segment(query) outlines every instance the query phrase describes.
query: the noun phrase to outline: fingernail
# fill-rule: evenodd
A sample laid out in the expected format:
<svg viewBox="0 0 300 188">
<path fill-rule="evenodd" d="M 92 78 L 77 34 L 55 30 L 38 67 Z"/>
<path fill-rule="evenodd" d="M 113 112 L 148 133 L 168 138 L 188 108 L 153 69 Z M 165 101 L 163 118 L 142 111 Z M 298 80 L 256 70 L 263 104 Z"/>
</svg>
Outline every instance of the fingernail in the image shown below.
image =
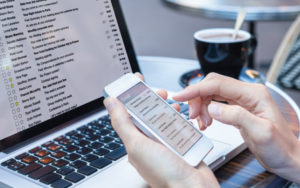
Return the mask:
<svg viewBox="0 0 300 188">
<path fill-rule="evenodd" d="M 193 111 L 191 107 L 189 107 L 189 117 L 191 120 L 193 113 Z"/>
<path fill-rule="evenodd" d="M 114 109 L 115 103 L 114 99 L 110 98 L 106 98 L 104 101 L 104 104 L 106 108 L 108 111 L 108 112 L 112 111 L 113 107 Z"/>
<path fill-rule="evenodd" d="M 206 128 L 208 125 L 208 120 L 206 116 L 202 116 L 201 119 L 203 123 L 203 124 Z"/>
<path fill-rule="evenodd" d="M 208 108 L 208 112 L 209 110 L 210 115 L 215 116 L 221 116 L 222 111 L 223 107 L 221 105 L 213 104 L 213 103 L 209 105 Z"/>
</svg>

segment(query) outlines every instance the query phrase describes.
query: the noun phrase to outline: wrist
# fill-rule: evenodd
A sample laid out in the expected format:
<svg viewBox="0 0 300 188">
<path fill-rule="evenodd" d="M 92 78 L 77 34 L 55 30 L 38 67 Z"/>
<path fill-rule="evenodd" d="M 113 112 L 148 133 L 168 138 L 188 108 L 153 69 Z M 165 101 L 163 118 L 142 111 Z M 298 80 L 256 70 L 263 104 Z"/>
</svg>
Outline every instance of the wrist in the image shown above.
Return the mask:
<svg viewBox="0 0 300 188">
<path fill-rule="evenodd" d="M 194 169 L 193 173 L 192 173 L 187 177 L 183 179 L 174 181 L 169 181 L 167 187 L 170 188 L 183 188 L 181 187 L 197 188 L 206 187 L 204 188 L 214 187 L 212 188 L 220 187 L 218 182 L 212 171 L 207 167 L 207 170 L 203 170 L 203 169 L 200 170 Z"/>
<path fill-rule="evenodd" d="M 300 175 L 299 177 L 300 171 L 300 141 L 297 140 L 294 146 L 292 151 L 289 153 L 289 157 L 287 162 L 288 165 L 285 167 L 280 169 L 274 170 L 274 173 L 290 181 L 300 184 Z"/>
</svg>

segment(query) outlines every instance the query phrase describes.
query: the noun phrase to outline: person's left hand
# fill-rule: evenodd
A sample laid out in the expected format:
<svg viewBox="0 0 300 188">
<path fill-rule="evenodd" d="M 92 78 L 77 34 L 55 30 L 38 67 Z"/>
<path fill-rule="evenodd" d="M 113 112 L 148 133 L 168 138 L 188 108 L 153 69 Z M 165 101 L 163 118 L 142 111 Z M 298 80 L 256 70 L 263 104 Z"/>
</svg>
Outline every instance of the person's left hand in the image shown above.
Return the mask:
<svg viewBox="0 0 300 188">
<path fill-rule="evenodd" d="M 133 124 L 127 111 L 121 102 L 114 98 L 106 98 L 104 103 L 110 115 L 113 128 L 114 128 L 124 143 L 128 156 L 129 162 L 133 165 L 148 184 L 152 187 L 215 187 L 219 187 L 217 180 L 211 170 L 202 162 L 198 167 L 194 168 L 188 164 L 179 157 L 164 146 L 162 144 L 152 140 L 139 131 L 135 125 Z M 167 91 L 159 91 L 158 93 L 162 98 L 167 99 Z"/>
</svg>

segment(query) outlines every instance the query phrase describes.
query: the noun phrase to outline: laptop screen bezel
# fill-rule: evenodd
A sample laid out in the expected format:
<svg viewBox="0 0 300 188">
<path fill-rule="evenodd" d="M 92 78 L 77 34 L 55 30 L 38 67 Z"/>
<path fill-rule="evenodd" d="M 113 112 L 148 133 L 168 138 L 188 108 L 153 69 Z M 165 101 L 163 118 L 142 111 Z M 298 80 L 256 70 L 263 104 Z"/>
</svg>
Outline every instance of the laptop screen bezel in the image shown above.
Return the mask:
<svg viewBox="0 0 300 188">
<path fill-rule="evenodd" d="M 88 114 L 98 110 L 100 110 L 104 108 L 103 102 L 104 98 L 102 97 L 97 99 L 66 113 L 51 119 L 33 127 L 20 132 L 13 135 L 0 140 L 0 152 L 19 143 L 39 135 L 44 132 L 57 127 L 79 117 L 84 114 Z M 137 61 L 134 49 L 132 44 L 124 17 L 121 8 L 119 0 L 111 0 L 116 17 L 120 30 L 126 50 L 131 67 L 133 72 L 140 72 Z M 99 91 L 100 93 L 103 91 Z"/>
</svg>

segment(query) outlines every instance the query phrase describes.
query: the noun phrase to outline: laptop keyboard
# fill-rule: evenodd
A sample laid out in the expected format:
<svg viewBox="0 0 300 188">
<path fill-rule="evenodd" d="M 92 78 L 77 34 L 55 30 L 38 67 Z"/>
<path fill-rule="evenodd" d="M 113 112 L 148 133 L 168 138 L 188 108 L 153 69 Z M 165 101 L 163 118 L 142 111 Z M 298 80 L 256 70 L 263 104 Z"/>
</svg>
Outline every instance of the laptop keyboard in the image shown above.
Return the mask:
<svg viewBox="0 0 300 188">
<path fill-rule="evenodd" d="M 53 140 L 43 144 L 4 162 L 1 165 L 19 173 L 25 175 L 46 185 L 50 185 L 56 188 L 62 188 L 69 187 L 111 164 L 126 155 L 126 151 L 122 142 L 115 131 L 112 128 L 110 124 L 110 117 L 107 115 L 102 117 L 64 135 L 58 137 Z"/>
<path fill-rule="evenodd" d="M 106 115 L 100 118 L 56 138 L 17 156 L 1 163 L 2 166 L 42 183 L 46 186 L 50 186 L 56 188 L 64 188 L 69 187 L 83 180 L 87 177 L 106 167 L 126 155 L 126 150 L 121 140 L 118 135 L 113 129 L 110 123 L 110 119 L 108 115 Z M 188 117 L 188 106 L 180 102 L 181 112 L 184 116 Z M 166 101 L 171 104 L 176 101 L 171 100 Z"/>
</svg>

